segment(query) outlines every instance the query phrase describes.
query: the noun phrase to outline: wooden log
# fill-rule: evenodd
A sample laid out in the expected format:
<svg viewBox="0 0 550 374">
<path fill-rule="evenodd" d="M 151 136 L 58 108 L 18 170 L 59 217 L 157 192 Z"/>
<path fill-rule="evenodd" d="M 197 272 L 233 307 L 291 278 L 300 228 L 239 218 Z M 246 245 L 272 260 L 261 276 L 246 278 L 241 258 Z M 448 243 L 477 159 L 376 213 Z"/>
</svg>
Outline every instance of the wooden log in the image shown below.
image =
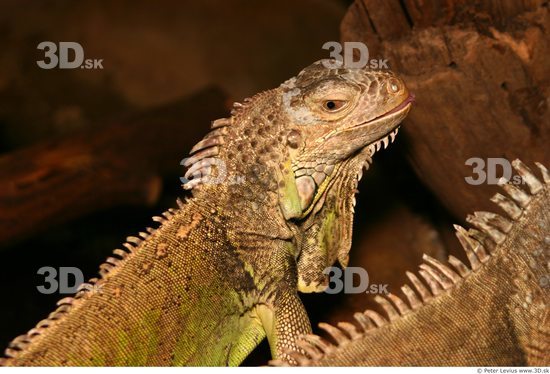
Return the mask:
<svg viewBox="0 0 550 374">
<path fill-rule="evenodd" d="M 542 1 L 522 1 L 518 0 L 469 2 L 456 0 L 443 2 L 410 0 L 380 7 L 380 1 L 358 0 L 350 7 L 341 27 L 343 41 L 362 41 L 368 44 L 372 57 L 387 58 L 392 69 L 402 76 L 417 98 L 417 102 L 403 125 L 404 140 L 408 143 L 409 160 L 419 177 L 458 220 L 474 210 L 495 209 L 487 200 L 496 190 L 496 186 L 484 182 L 478 186 L 470 184 L 464 179 L 470 176 L 478 178 L 466 161 L 475 157 L 487 163 L 488 158 L 503 158 L 510 161 L 518 157 L 532 165 L 534 161 L 550 164 L 550 118 L 548 111 L 550 65 L 545 61 L 550 51 L 550 20 L 549 11 Z M 403 24 L 389 28 L 385 23 L 389 21 Z"/>
<path fill-rule="evenodd" d="M 51 227 L 98 210 L 125 204 L 153 204 L 160 195 L 163 175 L 177 175 L 183 171 L 180 161 L 194 144 L 206 133 L 211 120 L 227 115 L 225 94 L 216 88 L 207 88 L 193 96 L 162 107 L 122 119 L 64 138 L 47 141 L 0 157 L 0 244 L 4 245 L 9 242 L 44 231 Z"/>
</svg>

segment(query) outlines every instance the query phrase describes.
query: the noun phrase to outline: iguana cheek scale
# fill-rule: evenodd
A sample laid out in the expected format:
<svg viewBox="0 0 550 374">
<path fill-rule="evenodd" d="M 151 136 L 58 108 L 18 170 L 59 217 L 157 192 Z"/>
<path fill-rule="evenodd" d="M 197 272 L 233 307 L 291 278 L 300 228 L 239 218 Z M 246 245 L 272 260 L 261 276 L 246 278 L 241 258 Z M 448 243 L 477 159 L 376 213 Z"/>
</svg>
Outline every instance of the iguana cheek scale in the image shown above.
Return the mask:
<svg viewBox="0 0 550 374">
<path fill-rule="evenodd" d="M 131 237 L 100 266 L 100 276 L 88 282 L 97 287 L 85 287 L 73 297 L 62 299 L 54 312 L 26 334 L 15 339 L 9 346 L 2 364 L 13 366 L 105 365 L 237 365 L 267 336 L 274 358 L 293 360 L 285 352 L 298 349 L 295 337 L 311 331 L 310 323 L 296 290 L 321 291 L 325 282 L 324 268 L 337 260 L 345 265 L 350 244 L 354 197 L 358 179 L 374 153 L 393 140 L 399 124 L 411 107 L 410 96 L 403 82 L 390 72 L 329 67 L 318 61 L 275 89 L 263 92 L 234 105 L 231 117 L 213 121 L 211 132 L 191 150 L 184 188 L 192 190 L 192 196 L 153 220 L 161 224 Z M 302 175 L 312 176 L 305 187 L 299 179 Z"/>
</svg>

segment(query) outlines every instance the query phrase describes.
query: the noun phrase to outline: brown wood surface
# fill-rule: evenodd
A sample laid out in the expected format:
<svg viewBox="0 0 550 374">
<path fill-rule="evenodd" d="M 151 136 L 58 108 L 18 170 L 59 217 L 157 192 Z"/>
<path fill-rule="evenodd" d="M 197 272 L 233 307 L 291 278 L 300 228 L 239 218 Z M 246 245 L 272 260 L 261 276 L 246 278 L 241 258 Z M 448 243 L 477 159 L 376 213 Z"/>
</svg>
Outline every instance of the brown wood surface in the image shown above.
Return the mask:
<svg viewBox="0 0 550 374">
<path fill-rule="evenodd" d="M 417 102 L 402 126 L 410 162 L 419 177 L 457 219 L 463 219 L 467 213 L 477 210 L 493 209 L 487 199 L 497 190 L 495 185 L 471 185 L 465 182 L 465 176 L 476 176 L 465 162 L 470 158 L 504 158 L 510 161 L 518 157 L 530 165 L 535 161 L 550 164 L 550 118 L 548 111 L 550 68 L 550 20 L 548 8 L 543 1 L 483 1 L 357 0 L 351 6 L 341 25 L 341 35 L 343 41 L 364 41 L 368 46 L 372 58 L 387 58 L 390 68 L 402 76 L 417 98 Z"/>
<path fill-rule="evenodd" d="M 193 96 L 159 108 L 120 119 L 68 137 L 44 142 L 0 157 L 0 245 L 37 233 L 75 218 L 98 210 L 125 204 L 152 204 L 158 199 L 162 185 L 162 176 L 177 175 L 184 170 L 179 161 L 206 132 L 212 120 L 226 115 L 226 95 L 216 88 L 207 88 Z"/>
</svg>

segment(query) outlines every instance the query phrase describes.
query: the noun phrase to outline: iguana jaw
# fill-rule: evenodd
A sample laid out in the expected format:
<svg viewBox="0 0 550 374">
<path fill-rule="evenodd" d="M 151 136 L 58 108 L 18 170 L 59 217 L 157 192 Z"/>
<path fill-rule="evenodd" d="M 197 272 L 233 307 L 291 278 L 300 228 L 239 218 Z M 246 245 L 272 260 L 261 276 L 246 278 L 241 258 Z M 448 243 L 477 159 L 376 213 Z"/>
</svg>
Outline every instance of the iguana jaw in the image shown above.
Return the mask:
<svg viewBox="0 0 550 374">
<path fill-rule="evenodd" d="M 335 139 L 339 142 L 356 143 L 360 154 L 362 149 L 371 148 L 370 156 L 380 149 L 385 148 L 394 140 L 401 122 L 407 115 L 414 101 L 414 95 L 409 94 L 405 100 L 396 107 L 381 115 L 373 119 L 358 125 L 341 130 L 331 134 L 330 139 Z M 345 169 L 346 160 L 337 164 L 331 174 L 326 176 L 323 181 L 316 186 L 313 198 L 310 204 L 302 207 L 304 213 L 298 218 L 302 219 L 312 212 L 314 206 L 328 189 L 333 179 L 339 174 L 341 169 Z M 369 141 L 362 147 L 357 143 L 363 139 L 368 138 L 373 136 L 373 134 L 377 134 L 374 141 Z M 331 141 L 327 138 L 326 141 Z"/>
<path fill-rule="evenodd" d="M 358 183 L 362 179 L 364 169 L 368 169 L 372 160 L 372 156 L 379 150 L 387 147 L 394 139 L 400 127 L 396 127 L 387 135 L 383 138 L 362 149 L 356 154 L 340 163 L 333 174 L 339 177 L 327 177 L 319 188 L 314 202 L 301 218 L 301 227 L 306 233 L 306 240 L 314 238 L 318 244 L 317 251 L 311 251 L 311 242 L 308 241 L 310 248 L 302 249 L 298 263 L 298 291 L 307 293 L 324 291 L 328 285 L 328 279 L 324 272 L 327 268 L 337 261 L 345 268 L 348 264 L 354 213 Z M 312 227 L 315 234 L 308 234 Z M 316 225 L 321 227 L 321 231 L 316 229 Z M 337 216 L 337 220 L 330 219 Z"/>
<path fill-rule="evenodd" d="M 369 134 L 373 128 L 378 136 L 361 147 L 343 160 L 335 163 L 332 171 L 316 187 L 315 194 L 310 205 L 306 208 L 298 218 L 302 222 L 301 226 L 304 231 L 309 244 L 302 250 L 298 264 L 298 289 L 302 292 L 321 292 L 329 285 L 324 270 L 337 260 L 343 267 L 347 266 L 351 244 L 351 233 L 357 186 L 363 174 L 363 168 L 368 169 L 374 154 L 394 141 L 398 131 L 400 123 L 410 109 L 415 96 L 407 94 L 406 98 L 393 108 L 378 116 L 368 121 L 341 131 L 343 138 L 350 139 L 348 143 Z M 317 250 L 312 250 L 312 241 L 317 243 Z M 337 217 L 337 221 L 330 218 Z M 350 133 L 352 138 L 347 138 Z"/>
<path fill-rule="evenodd" d="M 374 124 L 379 121 L 392 122 L 396 125 L 382 137 L 378 140 L 366 147 L 372 149 L 371 156 L 376 152 L 383 148 L 387 148 L 395 139 L 400 127 L 401 122 L 407 115 L 411 108 L 415 98 L 414 94 L 409 94 L 408 98 L 395 108 L 384 114 L 372 120 L 360 125 L 353 127 L 358 128 L 365 126 Z M 370 162 L 369 158 L 364 162 Z"/>
<path fill-rule="evenodd" d="M 345 161 L 339 165 L 336 166 L 332 174 L 327 176 L 321 184 L 317 187 L 315 195 L 312 202 L 303 212 L 298 219 L 303 219 L 311 213 L 315 206 L 327 192 L 333 183 L 335 174 L 336 176 L 343 169 L 359 169 L 354 173 L 358 175 L 358 180 L 360 180 L 362 176 L 362 171 L 363 167 L 369 168 L 368 167 L 372 160 L 372 156 L 379 150 L 387 148 L 395 139 L 400 127 L 399 124 L 395 127 L 383 137 L 363 148 L 358 154 L 359 155 L 352 158 L 359 157 L 363 160 L 355 168 L 350 166 L 351 159 Z"/>
<path fill-rule="evenodd" d="M 389 136 L 400 124 L 407 115 L 411 108 L 414 101 L 414 95 L 410 93 L 403 102 L 387 112 L 370 120 L 354 126 L 341 129 L 330 135 L 326 140 L 329 141 L 335 138 L 339 141 L 344 141 L 348 140 L 359 149 L 365 146 L 371 146 L 381 141 Z"/>
<path fill-rule="evenodd" d="M 394 114 L 399 113 L 405 110 L 406 109 L 410 109 L 410 108 L 412 104 L 415 100 L 415 95 L 411 93 L 409 93 L 408 97 L 400 104 L 396 107 L 385 113 L 371 120 L 366 122 L 367 123 L 354 127 L 359 127 L 365 125 L 370 124 L 381 119 L 386 118 L 391 115 Z"/>
</svg>

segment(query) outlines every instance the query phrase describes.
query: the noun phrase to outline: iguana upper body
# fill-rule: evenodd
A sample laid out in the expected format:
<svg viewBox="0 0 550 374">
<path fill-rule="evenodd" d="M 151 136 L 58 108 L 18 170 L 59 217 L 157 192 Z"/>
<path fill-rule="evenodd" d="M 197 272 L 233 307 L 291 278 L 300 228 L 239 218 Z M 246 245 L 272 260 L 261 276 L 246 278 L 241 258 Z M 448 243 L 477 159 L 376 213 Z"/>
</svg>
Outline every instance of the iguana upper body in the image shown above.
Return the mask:
<svg viewBox="0 0 550 374">
<path fill-rule="evenodd" d="M 449 258 L 449 266 L 425 256 L 425 263 L 420 266 L 420 278 L 408 272 L 413 287 L 407 285 L 402 288 L 404 298 L 391 294 L 388 298 L 378 297 L 379 304 L 387 314 L 383 316 L 371 310 L 355 314 L 356 324 L 340 323 L 337 327 L 324 324 L 319 325 L 330 334 L 336 344 L 328 342 L 315 335 L 308 336 L 298 343 L 307 354 L 297 353 L 292 355 L 300 365 L 323 366 L 504 366 L 518 365 L 549 366 L 550 360 L 550 176 L 546 168 L 539 164 L 542 180 L 518 160 L 512 162 L 525 184 L 522 188 L 512 185 L 503 185 L 510 198 L 497 194 L 493 199 L 507 215 L 502 216 L 494 213 L 477 212 L 467 220 L 478 228 L 467 231 L 458 226 L 456 232 L 470 262 L 470 269 L 454 256 Z"/>
<path fill-rule="evenodd" d="M 315 291 L 325 288 L 326 280 L 323 270 L 337 259 L 345 264 L 349 248 L 352 212 L 358 173 L 374 152 L 394 138 L 398 125 L 410 109 L 411 97 L 402 81 L 389 72 L 326 67 L 320 60 L 277 88 L 257 95 L 236 106 L 230 118 L 214 121 L 212 131 L 191 152 L 188 175 L 194 176 L 184 186 L 193 190 L 193 197 L 166 213 L 159 228 L 129 238 L 124 250 L 117 249 L 100 268 L 101 276 L 91 291 L 80 291 L 75 298 L 61 299 L 59 308 L 27 334 L 15 339 L 6 351 L 5 365 L 237 365 L 267 335 L 274 358 L 288 358 L 284 352 L 294 349 L 296 336 L 312 330 L 296 290 Z"/>
</svg>

